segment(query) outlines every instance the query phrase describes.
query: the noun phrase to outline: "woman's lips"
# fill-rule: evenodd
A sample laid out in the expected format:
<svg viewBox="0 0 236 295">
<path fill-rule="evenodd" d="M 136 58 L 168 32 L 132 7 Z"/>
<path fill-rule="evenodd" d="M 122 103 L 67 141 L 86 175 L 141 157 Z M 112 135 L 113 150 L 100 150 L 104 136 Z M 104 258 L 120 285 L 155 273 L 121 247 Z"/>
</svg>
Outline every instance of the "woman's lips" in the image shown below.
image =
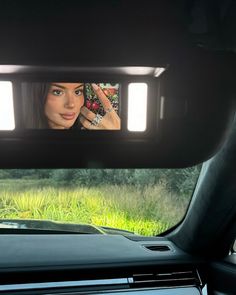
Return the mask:
<svg viewBox="0 0 236 295">
<path fill-rule="evenodd" d="M 75 118 L 76 114 L 77 113 L 63 113 L 65 114 L 61 114 L 61 117 L 65 120 L 73 120 Z"/>
</svg>

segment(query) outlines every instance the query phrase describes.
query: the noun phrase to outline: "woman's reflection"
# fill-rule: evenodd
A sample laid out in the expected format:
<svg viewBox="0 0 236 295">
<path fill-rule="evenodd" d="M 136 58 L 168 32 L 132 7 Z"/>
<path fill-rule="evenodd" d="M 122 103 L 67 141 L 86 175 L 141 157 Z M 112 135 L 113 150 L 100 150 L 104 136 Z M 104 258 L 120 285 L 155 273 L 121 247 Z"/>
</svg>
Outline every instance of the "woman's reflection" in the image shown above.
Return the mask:
<svg viewBox="0 0 236 295">
<path fill-rule="evenodd" d="M 67 129 L 76 128 L 81 129 L 100 130 L 120 130 L 120 119 L 108 98 L 97 84 L 92 84 L 92 88 L 99 99 L 105 111 L 105 115 L 103 116 L 94 113 L 85 106 L 86 95 L 84 83 L 55 83 L 22 83 L 22 95 L 23 105 L 24 123 L 26 128 L 35 129 Z"/>
</svg>

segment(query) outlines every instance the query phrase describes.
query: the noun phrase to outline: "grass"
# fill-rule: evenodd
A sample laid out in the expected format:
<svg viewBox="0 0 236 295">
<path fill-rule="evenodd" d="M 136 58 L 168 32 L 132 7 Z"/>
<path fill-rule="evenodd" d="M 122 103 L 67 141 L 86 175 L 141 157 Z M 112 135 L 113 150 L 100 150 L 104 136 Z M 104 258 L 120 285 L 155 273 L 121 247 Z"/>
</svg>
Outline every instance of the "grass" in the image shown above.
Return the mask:
<svg viewBox="0 0 236 295">
<path fill-rule="evenodd" d="M 43 187 L 42 182 L 30 180 L 30 189 L 27 184 L 28 180 L 0 180 L 0 218 L 40 219 L 76 223 L 83 223 L 106 226 L 129 230 L 138 234 L 152 236 L 160 233 L 166 230 L 180 221 L 183 216 L 189 200 L 182 199 L 168 191 L 164 183 L 160 183 L 154 186 L 150 186 L 140 189 L 130 186 L 125 185 L 121 186 L 109 186 L 93 187 L 89 188 L 79 187 L 71 189 L 67 188 L 56 188 L 49 185 Z"/>
</svg>

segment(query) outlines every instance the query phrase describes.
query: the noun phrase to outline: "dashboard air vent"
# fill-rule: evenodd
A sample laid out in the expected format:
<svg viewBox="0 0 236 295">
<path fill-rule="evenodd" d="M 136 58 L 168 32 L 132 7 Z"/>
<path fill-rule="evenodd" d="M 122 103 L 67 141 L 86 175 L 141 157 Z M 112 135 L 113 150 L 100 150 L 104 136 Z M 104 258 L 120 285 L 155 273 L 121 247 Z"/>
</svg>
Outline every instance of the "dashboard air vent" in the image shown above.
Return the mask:
<svg viewBox="0 0 236 295">
<path fill-rule="evenodd" d="M 133 277 L 133 281 L 130 285 L 135 288 L 140 287 L 162 287 L 183 286 L 199 286 L 201 283 L 199 276 L 197 271 L 193 270 L 184 270 L 186 271 L 163 272 L 144 274 L 134 274 Z"/>
<path fill-rule="evenodd" d="M 144 247 L 148 249 L 148 250 L 155 251 L 163 252 L 167 251 L 171 251 L 170 247 L 166 245 L 145 245 Z"/>
</svg>

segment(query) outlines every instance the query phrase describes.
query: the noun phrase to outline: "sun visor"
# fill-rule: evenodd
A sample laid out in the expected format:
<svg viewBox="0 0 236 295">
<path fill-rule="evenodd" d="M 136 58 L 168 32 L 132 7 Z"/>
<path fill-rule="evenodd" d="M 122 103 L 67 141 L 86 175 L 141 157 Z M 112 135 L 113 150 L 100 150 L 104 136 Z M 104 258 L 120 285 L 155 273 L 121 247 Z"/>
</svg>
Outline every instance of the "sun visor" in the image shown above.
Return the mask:
<svg viewBox="0 0 236 295">
<path fill-rule="evenodd" d="M 231 124 L 234 113 L 234 108 L 231 75 L 228 61 L 225 57 L 207 54 L 201 54 L 183 62 L 179 61 L 151 66 L 88 66 L 48 65 L 44 66 L 26 65 L 0 65 L 0 164 L 2 168 L 52 167 L 97 167 L 101 168 L 180 167 L 191 166 L 206 160 L 216 153 L 223 143 Z"/>
</svg>

